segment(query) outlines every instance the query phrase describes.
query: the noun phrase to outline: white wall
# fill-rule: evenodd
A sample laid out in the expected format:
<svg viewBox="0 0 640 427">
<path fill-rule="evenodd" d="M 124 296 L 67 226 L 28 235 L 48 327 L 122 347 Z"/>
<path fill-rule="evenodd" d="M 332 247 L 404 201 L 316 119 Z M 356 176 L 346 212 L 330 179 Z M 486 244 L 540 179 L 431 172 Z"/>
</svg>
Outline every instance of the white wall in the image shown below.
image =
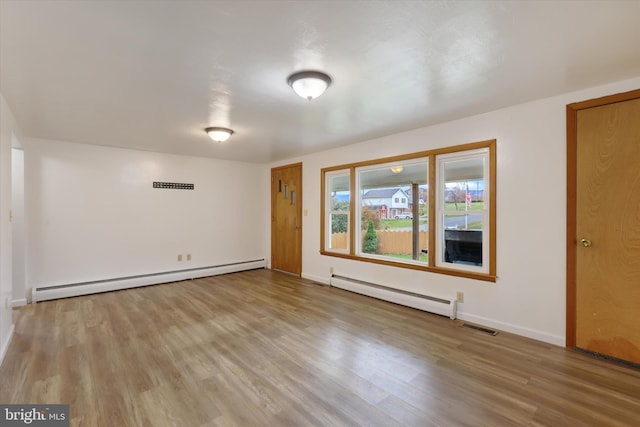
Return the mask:
<svg viewBox="0 0 640 427">
<path fill-rule="evenodd" d="M 25 305 L 29 296 L 25 293 L 26 253 L 26 234 L 24 218 L 24 153 L 21 147 L 19 142 L 15 136 L 13 140 L 12 157 L 12 277 L 13 284 L 12 289 L 12 303 L 13 307 Z"/>
<path fill-rule="evenodd" d="M 156 153 L 55 141 L 26 138 L 22 140 L 25 153 L 25 203 L 27 232 L 27 287 L 38 288 L 240 262 L 265 258 L 267 254 L 267 234 L 264 229 L 265 206 L 269 206 L 269 193 L 263 190 L 267 168 L 261 165 Z M 163 181 L 195 184 L 195 190 L 152 189 L 152 181 Z M 191 254 L 191 261 L 177 262 L 177 254 Z"/>
<path fill-rule="evenodd" d="M 358 144 L 288 160 L 281 163 L 303 162 L 303 182 L 304 208 L 308 213 L 303 222 L 303 277 L 327 283 L 330 276 L 330 268 L 334 266 L 334 273 L 423 294 L 453 296 L 458 291 L 464 291 L 465 302 L 459 306 L 459 318 L 560 345 L 565 344 L 565 311 L 566 159 L 565 104 L 640 88 L 640 77 L 630 80 L 519 105 L 480 115 L 372 140 Z M 490 139 L 497 138 L 497 283 L 492 283 L 320 255 L 320 169 L 325 167 Z"/>
<path fill-rule="evenodd" d="M 21 134 L 16 122 L 2 94 L 0 94 L 0 364 L 3 359 L 13 334 L 13 327 L 11 306 L 12 294 L 12 234 L 10 218 L 11 204 L 11 148 L 13 136 Z"/>
</svg>

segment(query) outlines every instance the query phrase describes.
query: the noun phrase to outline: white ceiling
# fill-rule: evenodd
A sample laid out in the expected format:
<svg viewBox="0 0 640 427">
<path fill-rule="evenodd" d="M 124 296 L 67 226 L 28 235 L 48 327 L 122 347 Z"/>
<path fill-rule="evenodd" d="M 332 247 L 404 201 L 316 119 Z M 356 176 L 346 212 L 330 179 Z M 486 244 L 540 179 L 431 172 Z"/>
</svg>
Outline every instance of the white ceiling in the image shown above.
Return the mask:
<svg viewBox="0 0 640 427">
<path fill-rule="evenodd" d="M 352 143 L 596 85 L 640 75 L 640 1 L 154 1 L 26 1 L 0 0 L 0 88 L 26 136 L 252 162 L 269 162 Z M 309 69 L 327 72 L 335 82 L 324 95 L 310 102 L 296 96 L 286 82 L 289 73 Z M 209 126 L 227 126 L 237 132 L 223 144 L 211 142 L 202 129 Z"/>
</svg>

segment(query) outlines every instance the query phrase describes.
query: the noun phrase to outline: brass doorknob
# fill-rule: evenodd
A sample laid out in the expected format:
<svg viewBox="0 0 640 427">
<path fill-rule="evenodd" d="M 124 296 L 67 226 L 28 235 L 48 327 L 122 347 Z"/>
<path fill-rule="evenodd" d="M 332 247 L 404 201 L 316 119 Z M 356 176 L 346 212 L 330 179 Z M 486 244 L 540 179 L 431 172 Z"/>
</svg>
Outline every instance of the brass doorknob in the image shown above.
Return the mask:
<svg viewBox="0 0 640 427">
<path fill-rule="evenodd" d="M 588 239 L 581 239 L 581 244 L 585 247 L 590 247 L 592 244 L 592 242 Z"/>
</svg>

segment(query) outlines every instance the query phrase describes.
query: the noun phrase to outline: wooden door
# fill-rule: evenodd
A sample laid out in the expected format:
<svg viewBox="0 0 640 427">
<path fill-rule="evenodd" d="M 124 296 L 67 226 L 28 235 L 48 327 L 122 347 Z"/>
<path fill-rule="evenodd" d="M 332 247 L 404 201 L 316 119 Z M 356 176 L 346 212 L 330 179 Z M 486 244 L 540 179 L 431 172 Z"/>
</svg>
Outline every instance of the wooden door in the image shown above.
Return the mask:
<svg viewBox="0 0 640 427">
<path fill-rule="evenodd" d="M 575 249 L 575 346 L 588 351 L 622 360 L 640 364 L 640 98 L 636 98 L 577 110 L 575 127 L 576 133 L 576 216 L 574 245 Z"/>
<path fill-rule="evenodd" d="M 302 163 L 271 169 L 271 203 L 272 207 L 271 244 L 271 268 L 300 276 L 302 269 Z"/>
</svg>

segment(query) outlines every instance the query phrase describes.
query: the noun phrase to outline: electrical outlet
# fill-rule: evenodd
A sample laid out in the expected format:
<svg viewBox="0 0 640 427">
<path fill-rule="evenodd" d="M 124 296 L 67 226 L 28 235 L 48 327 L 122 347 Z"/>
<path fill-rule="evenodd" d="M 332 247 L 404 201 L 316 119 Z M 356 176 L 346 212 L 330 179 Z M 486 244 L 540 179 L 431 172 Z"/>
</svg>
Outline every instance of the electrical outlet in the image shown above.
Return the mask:
<svg viewBox="0 0 640 427">
<path fill-rule="evenodd" d="M 464 303 L 464 293 L 462 291 L 458 291 L 456 295 L 456 299 L 458 303 Z"/>
<path fill-rule="evenodd" d="M 333 274 L 334 272 L 334 268 L 332 267 L 330 267 L 330 274 Z"/>
<path fill-rule="evenodd" d="M 180 253 L 177 257 L 177 259 L 180 263 L 182 260 L 182 256 Z"/>
<path fill-rule="evenodd" d="M 191 254 L 187 254 L 186 256 L 186 260 L 189 261 L 191 261 Z"/>
</svg>

